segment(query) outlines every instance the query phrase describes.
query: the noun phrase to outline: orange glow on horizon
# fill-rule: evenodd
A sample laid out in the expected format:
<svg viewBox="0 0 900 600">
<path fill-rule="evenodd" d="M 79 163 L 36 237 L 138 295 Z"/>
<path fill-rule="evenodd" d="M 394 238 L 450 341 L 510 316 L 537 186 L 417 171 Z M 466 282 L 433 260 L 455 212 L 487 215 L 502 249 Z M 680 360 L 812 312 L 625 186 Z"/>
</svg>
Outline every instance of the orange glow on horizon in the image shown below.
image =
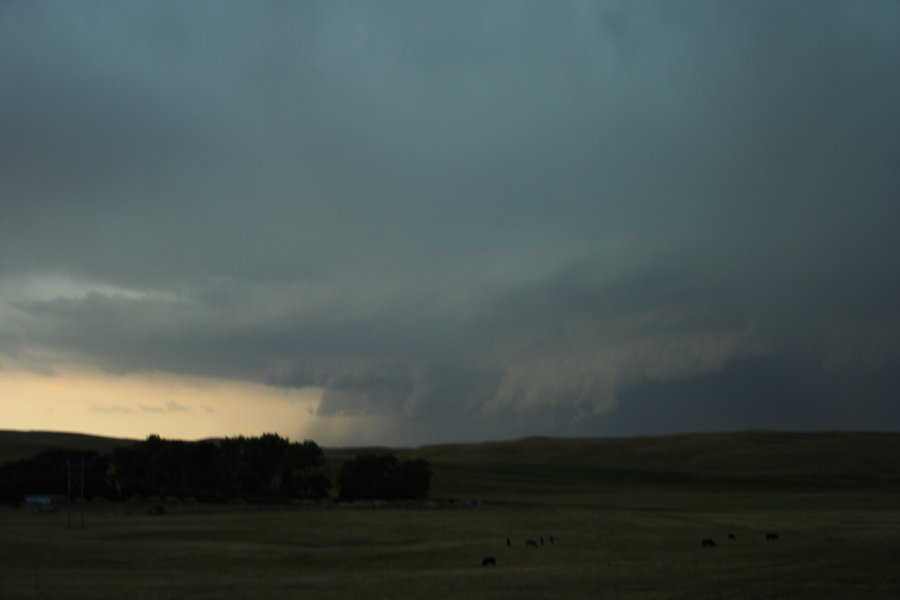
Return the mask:
<svg viewBox="0 0 900 600">
<path fill-rule="evenodd" d="M 151 434 L 158 434 L 165 438 L 192 440 L 213 437 L 252 435 L 271 432 L 293 439 L 314 437 L 315 414 L 323 392 L 318 388 L 289 389 L 242 381 L 153 373 L 110 374 L 98 371 L 61 370 L 51 375 L 36 374 L 25 370 L 0 369 L 0 429 L 65 431 L 117 437 L 142 439 Z"/>
</svg>

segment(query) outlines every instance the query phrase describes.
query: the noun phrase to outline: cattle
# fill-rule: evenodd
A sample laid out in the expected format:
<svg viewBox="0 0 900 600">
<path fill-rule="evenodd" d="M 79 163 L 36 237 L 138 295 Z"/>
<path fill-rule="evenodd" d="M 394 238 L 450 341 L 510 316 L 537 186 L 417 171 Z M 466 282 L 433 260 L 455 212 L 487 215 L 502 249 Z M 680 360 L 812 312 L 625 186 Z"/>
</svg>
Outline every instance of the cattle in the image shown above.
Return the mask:
<svg viewBox="0 0 900 600">
<path fill-rule="evenodd" d="M 554 536 L 550 535 L 549 538 L 550 544 L 555 544 Z"/>
<path fill-rule="evenodd" d="M 165 507 L 161 506 L 154 506 L 147 510 L 147 514 L 155 516 L 165 515 Z"/>
<path fill-rule="evenodd" d="M 496 558 L 493 556 L 489 556 L 482 559 L 482 567 L 491 566 L 496 566 Z"/>
<path fill-rule="evenodd" d="M 775 541 L 779 539 L 779 537 L 777 533 L 773 532 L 767 532 L 765 535 L 765 539 L 771 541 Z"/>
<path fill-rule="evenodd" d="M 736 537 L 734 533 L 729 533 L 728 535 L 728 539 L 733 541 L 736 540 Z"/>
<path fill-rule="evenodd" d="M 540 545 L 543 547 L 545 543 L 543 537 L 541 537 L 540 540 Z"/>
<path fill-rule="evenodd" d="M 511 545 L 511 541 L 509 537 L 506 538 L 506 543 L 507 547 L 510 547 Z"/>
<path fill-rule="evenodd" d="M 538 548 L 538 545 L 536 541 L 532 539 L 530 539 L 526 541 L 526 547 L 529 547 Z"/>
<path fill-rule="evenodd" d="M 715 541 L 712 539 L 707 538 L 702 540 L 701 545 L 704 548 L 714 548 L 716 545 Z"/>
</svg>

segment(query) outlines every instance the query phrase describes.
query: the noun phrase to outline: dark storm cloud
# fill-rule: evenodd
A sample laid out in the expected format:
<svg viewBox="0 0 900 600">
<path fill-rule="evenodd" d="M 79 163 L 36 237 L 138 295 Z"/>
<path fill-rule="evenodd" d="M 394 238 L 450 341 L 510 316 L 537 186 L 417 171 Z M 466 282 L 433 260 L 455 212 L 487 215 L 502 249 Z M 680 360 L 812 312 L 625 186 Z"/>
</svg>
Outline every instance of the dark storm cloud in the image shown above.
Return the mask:
<svg viewBox="0 0 900 600">
<path fill-rule="evenodd" d="M 896 398 L 895 380 L 880 375 L 897 366 L 898 246 L 900 150 L 898 7 L 893 3 L 460 3 L 48 4 L 0 4 L 0 351 L 46 371 L 57 361 L 82 361 L 113 371 L 155 369 L 325 388 L 321 414 L 377 414 L 447 425 L 445 436 L 511 435 L 536 431 L 624 433 L 649 429 L 758 426 L 879 426 Z M 706 398 L 726 396 L 756 388 L 808 414 L 825 405 L 828 417 L 793 418 L 752 401 L 725 403 L 713 414 Z M 865 398 L 864 420 L 839 409 Z M 679 419 L 640 419 L 641 406 Z"/>
</svg>

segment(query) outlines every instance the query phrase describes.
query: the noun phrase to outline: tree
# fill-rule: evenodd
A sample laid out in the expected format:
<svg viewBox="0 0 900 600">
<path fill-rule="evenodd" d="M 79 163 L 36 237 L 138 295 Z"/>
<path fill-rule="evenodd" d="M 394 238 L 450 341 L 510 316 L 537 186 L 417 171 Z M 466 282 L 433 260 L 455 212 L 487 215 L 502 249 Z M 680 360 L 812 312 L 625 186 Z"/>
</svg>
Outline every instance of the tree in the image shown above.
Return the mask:
<svg viewBox="0 0 900 600">
<path fill-rule="evenodd" d="M 366 499 L 419 499 L 426 498 L 430 490 L 431 472 L 429 463 L 423 459 L 411 460 L 400 462 L 393 454 L 366 454 L 357 456 L 344 464 L 339 475 L 340 497 L 347 500 Z"/>
<path fill-rule="evenodd" d="M 310 475 L 306 480 L 306 486 L 307 496 L 311 498 L 318 499 L 328 498 L 329 494 L 329 490 L 331 487 L 331 482 L 323 473 L 319 472 Z"/>
<path fill-rule="evenodd" d="M 402 498 L 413 499 L 422 499 L 427 498 L 430 492 L 431 480 L 432 472 L 429 463 L 423 459 L 403 461 L 399 466 L 398 496 Z"/>
<path fill-rule="evenodd" d="M 389 490 L 391 486 L 389 482 L 392 471 L 396 468 L 397 460 L 392 454 L 367 454 L 358 456 L 344 463 L 339 476 L 340 494 L 341 498 L 346 500 L 367 499 L 381 499 L 390 497 Z"/>
<path fill-rule="evenodd" d="M 324 454 L 321 448 L 314 441 L 306 440 L 301 443 L 292 443 L 289 452 L 289 478 L 293 494 L 303 497 L 320 498 L 327 497 L 331 484 L 322 472 L 324 464 Z"/>
<path fill-rule="evenodd" d="M 159 436 L 151 436 L 144 442 L 116 449 L 113 459 L 122 495 L 187 495 L 210 500 L 224 500 L 238 495 L 258 500 L 286 499 L 292 497 L 326 497 L 330 483 L 320 470 L 324 462 L 322 450 L 315 442 L 305 441 L 301 444 L 292 443 L 276 434 L 268 433 L 258 437 L 243 437 L 227 438 L 219 442 L 191 442 L 162 440 Z"/>
</svg>

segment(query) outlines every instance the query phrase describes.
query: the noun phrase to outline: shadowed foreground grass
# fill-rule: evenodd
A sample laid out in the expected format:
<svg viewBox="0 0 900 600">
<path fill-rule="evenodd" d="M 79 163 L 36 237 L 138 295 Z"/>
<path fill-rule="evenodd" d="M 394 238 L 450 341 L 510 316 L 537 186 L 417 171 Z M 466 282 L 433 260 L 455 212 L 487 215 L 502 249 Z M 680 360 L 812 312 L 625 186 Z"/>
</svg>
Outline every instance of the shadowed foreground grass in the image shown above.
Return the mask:
<svg viewBox="0 0 900 600">
<path fill-rule="evenodd" d="M 0 507 L 0 599 L 191 599 L 388 598 L 393 599 L 666 598 L 900 598 L 900 577 L 894 564 L 900 553 L 900 434 L 832 433 L 806 434 L 747 432 L 642 438 L 565 440 L 542 438 L 469 445 L 432 446 L 408 451 L 402 457 L 426 457 L 434 468 L 433 494 L 443 498 L 480 498 L 483 505 L 474 509 L 361 510 L 288 507 L 173 505 L 164 517 L 147 516 L 145 507 L 114 503 L 90 505 L 84 529 L 66 529 L 66 516 Z M 60 440 L 58 435 L 8 433 L 8 446 L 16 456 Z M 325 452 L 332 478 L 353 451 Z M 527 549 L 524 540 L 544 537 L 544 547 Z M 480 567 L 485 556 L 496 556 L 497 567 Z M 717 541 L 713 550 L 700 547 L 706 537 Z M 777 531 L 778 542 L 765 541 L 766 531 Z M 89 440 L 99 448 L 105 440 Z"/>
<path fill-rule="evenodd" d="M 717 502 L 705 492 L 683 492 L 672 509 L 653 499 L 654 491 L 619 495 L 619 502 L 602 505 L 486 506 L 469 510 L 328 510 L 288 508 L 177 506 L 161 517 L 148 516 L 138 507 L 117 504 L 91 508 L 85 515 L 85 528 L 67 529 L 65 513 L 40 514 L 27 510 L 0 508 L 0 598 L 170 599 L 183 598 L 417 598 L 702 598 L 895 598 L 900 596 L 900 577 L 895 572 L 894 557 L 900 555 L 900 511 L 893 494 L 862 497 L 807 494 L 805 506 L 791 496 L 758 494 L 754 501 Z M 526 549 L 524 540 L 544 537 L 544 547 Z M 480 567 L 484 556 L 496 556 L 497 567 Z M 716 549 L 701 549 L 702 538 L 715 538 Z M 779 541 L 765 541 L 764 532 L 778 531 Z"/>
</svg>

